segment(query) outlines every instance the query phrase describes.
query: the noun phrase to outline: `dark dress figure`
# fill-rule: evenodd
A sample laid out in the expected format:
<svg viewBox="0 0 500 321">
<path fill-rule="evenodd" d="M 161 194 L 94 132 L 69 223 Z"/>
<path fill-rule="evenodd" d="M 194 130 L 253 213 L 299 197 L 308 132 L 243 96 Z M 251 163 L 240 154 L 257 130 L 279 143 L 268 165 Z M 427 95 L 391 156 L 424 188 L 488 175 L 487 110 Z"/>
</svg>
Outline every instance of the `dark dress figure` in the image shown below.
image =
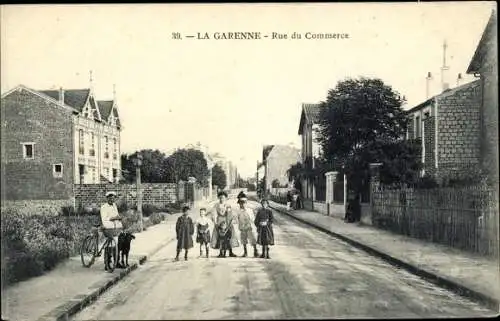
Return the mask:
<svg viewBox="0 0 500 321">
<path fill-rule="evenodd" d="M 219 257 L 226 257 L 226 251 L 230 249 L 231 249 L 231 243 L 230 245 L 232 234 L 232 229 L 228 227 L 227 223 L 223 221 L 218 227 L 218 234 L 219 236 L 217 242 L 218 248 L 220 248 L 221 253 L 220 251 Z"/>
<path fill-rule="evenodd" d="M 197 231 L 198 231 L 197 235 L 196 242 L 202 244 L 210 244 L 211 239 L 210 237 L 209 224 L 207 223 L 203 225 L 199 223 L 197 225 Z"/>
<path fill-rule="evenodd" d="M 271 209 L 263 207 L 259 209 L 257 213 L 255 218 L 254 223 L 257 229 L 257 243 L 262 246 L 262 253 L 261 258 L 269 258 L 269 246 L 274 244 L 273 221 L 273 215 Z"/>
<path fill-rule="evenodd" d="M 197 233 L 196 242 L 200 244 L 200 258 L 202 255 L 202 247 L 204 244 L 206 252 L 206 256 L 208 259 L 209 255 L 209 245 L 211 240 L 208 220 L 204 219 L 206 220 L 200 221 L 202 220 L 198 221 L 196 226 L 197 228 Z"/>
<path fill-rule="evenodd" d="M 185 260 L 187 260 L 188 249 L 193 248 L 193 241 L 192 237 L 194 233 L 194 225 L 192 219 L 188 216 L 184 214 L 178 218 L 176 224 L 177 246 L 177 253 L 176 260 L 178 260 L 179 253 L 183 248 L 185 251 Z"/>
</svg>

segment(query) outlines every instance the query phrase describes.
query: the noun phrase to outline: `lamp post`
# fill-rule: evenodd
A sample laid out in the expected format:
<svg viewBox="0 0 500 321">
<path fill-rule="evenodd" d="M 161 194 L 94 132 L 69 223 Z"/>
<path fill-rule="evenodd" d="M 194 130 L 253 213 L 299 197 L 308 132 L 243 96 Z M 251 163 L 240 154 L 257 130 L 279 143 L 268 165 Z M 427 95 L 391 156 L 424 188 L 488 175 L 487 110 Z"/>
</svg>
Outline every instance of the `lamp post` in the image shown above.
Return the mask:
<svg viewBox="0 0 500 321">
<path fill-rule="evenodd" d="M 140 169 L 142 165 L 142 155 L 138 154 L 135 160 L 136 170 L 136 185 L 137 205 L 137 210 L 140 215 L 140 224 L 139 224 L 141 233 L 143 230 L 143 222 L 142 203 L 141 182 L 141 173 Z"/>
</svg>

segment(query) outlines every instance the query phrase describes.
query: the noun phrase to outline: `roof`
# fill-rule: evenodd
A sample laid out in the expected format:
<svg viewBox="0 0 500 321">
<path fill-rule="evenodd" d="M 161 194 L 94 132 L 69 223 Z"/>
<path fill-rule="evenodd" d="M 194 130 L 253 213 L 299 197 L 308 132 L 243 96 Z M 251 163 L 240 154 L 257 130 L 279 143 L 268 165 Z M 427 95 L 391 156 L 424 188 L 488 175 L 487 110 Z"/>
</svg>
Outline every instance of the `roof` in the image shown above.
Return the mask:
<svg viewBox="0 0 500 321">
<path fill-rule="evenodd" d="M 64 105 L 60 100 L 60 94 L 61 90 L 34 90 L 21 85 L 16 87 L 3 94 L 2 95 L 2 99 L 16 90 L 23 89 L 28 91 L 61 107 L 69 109 L 78 114 L 82 112 L 85 105 L 88 101 L 94 111 L 93 118 L 99 121 L 102 120 L 108 121 L 110 115 L 113 114 L 116 121 L 116 125 L 120 130 L 121 124 L 115 101 L 96 101 L 90 88 L 80 89 L 63 89 L 64 101 Z"/>
<path fill-rule="evenodd" d="M 69 106 L 70 106 L 82 112 L 82 110 L 86 103 L 90 93 L 90 89 L 64 89 L 64 103 Z M 39 92 L 59 101 L 60 97 L 59 98 L 60 90 L 38 90 Z"/>
<path fill-rule="evenodd" d="M 112 99 L 111 101 L 97 101 L 100 111 L 102 119 L 108 120 L 109 117 L 111 113 L 114 101 L 113 103 Z"/>
<path fill-rule="evenodd" d="M 470 82 L 454 88 L 452 89 L 447 90 L 437 95 L 430 98 L 416 106 L 407 111 L 407 113 L 412 113 L 420 110 L 428 106 L 433 103 L 440 98 L 442 98 L 459 93 L 472 87 L 475 87 L 480 86 L 481 79 L 477 79 L 477 80 Z"/>
<path fill-rule="evenodd" d="M 302 136 L 302 130 L 304 122 L 308 124 L 315 124 L 319 121 L 320 117 L 321 109 L 321 104 L 302 103 L 302 111 L 300 121 L 298 134 Z"/>
<path fill-rule="evenodd" d="M 475 52 L 467 70 L 467 73 L 479 73 L 484 66 L 489 52 L 496 49 L 497 43 L 497 39 L 496 35 L 497 29 L 497 20 L 496 11 L 493 9 L 487 24 L 480 40 L 476 48 Z M 496 57 L 491 57 L 492 59 L 496 59 Z"/>
</svg>

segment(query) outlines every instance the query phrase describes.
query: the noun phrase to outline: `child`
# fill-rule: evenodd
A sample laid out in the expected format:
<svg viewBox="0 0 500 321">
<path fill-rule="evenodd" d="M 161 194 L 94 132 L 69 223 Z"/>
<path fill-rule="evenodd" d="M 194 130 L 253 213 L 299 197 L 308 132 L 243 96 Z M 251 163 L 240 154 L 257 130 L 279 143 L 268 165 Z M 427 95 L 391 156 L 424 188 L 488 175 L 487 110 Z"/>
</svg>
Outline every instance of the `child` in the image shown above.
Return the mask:
<svg viewBox="0 0 500 321">
<path fill-rule="evenodd" d="M 241 243 L 243 244 L 244 252 L 242 257 L 248 257 L 247 246 L 248 242 L 253 246 L 254 252 L 254 257 L 258 256 L 257 246 L 256 245 L 256 240 L 252 228 L 252 223 L 253 215 L 252 210 L 246 207 L 247 200 L 245 195 L 243 194 L 238 201 L 240 208 L 238 211 L 238 224 L 239 226 Z"/>
<path fill-rule="evenodd" d="M 184 257 L 187 262 L 188 258 L 188 250 L 193 247 L 193 241 L 192 237 L 194 233 L 194 225 L 192 219 L 188 216 L 189 212 L 189 206 L 185 205 L 182 209 L 183 214 L 177 220 L 176 224 L 177 246 L 177 254 L 175 260 L 178 261 L 179 259 L 179 255 L 182 249 L 186 250 L 185 251 L 185 255 Z"/>
<path fill-rule="evenodd" d="M 206 209 L 201 207 L 200 212 L 200 218 L 197 220 L 196 224 L 197 234 L 196 242 L 200 244 L 200 258 L 202 255 L 202 246 L 205 245 L 206 253 L 206 258 L 210 257 L 209 256 L 209 245 L 211 240 L 210 237 L 209 225 L 209 221 L 206 216 Z"/>
<path fill-rule="evenodd" d="M 231 230 L 228 225 L 226 221 L 222 221 L 219 226 L 219 230 L 218 232 L 219 236 L 219 240 L 220 252 L 219 257 L 226 257 L 226 250 L 230 249 Z"/>
<path fill-rule="evenodd" d="M 273 221 L 273 215 L 268 202 L 265 198 L 261 200 L 262 207 L 258 211 L 254 221 L 254 223 L 257 228 L 258 233 L 257 242 L 258 244 L 262 245 L 262 251 L 261 258 L 270 258 L 269 253 L 269 246 L 274 244 Z"/>
</svg>

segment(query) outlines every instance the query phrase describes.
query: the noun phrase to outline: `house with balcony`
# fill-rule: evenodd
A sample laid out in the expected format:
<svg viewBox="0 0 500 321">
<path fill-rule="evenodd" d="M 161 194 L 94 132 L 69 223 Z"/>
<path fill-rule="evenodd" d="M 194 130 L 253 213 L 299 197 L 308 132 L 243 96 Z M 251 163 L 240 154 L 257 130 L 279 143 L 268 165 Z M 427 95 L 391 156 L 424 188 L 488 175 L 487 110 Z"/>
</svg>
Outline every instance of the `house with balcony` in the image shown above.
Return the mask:
<svg viewBox="0 0 500 321">
<path fill-rule="evenodd" d="M 112 100 L 97 100 L 92 87 L 80 89 L 38 90 L 19 85 L 1 96 L 2 126 L 2 200 L 65 200 L 72 197 L 73 184 L 98 184 L 104 182 L 117 182 L 120 178 L 120 137 L 121 125 L 116 98 Z"/>
</svg>

